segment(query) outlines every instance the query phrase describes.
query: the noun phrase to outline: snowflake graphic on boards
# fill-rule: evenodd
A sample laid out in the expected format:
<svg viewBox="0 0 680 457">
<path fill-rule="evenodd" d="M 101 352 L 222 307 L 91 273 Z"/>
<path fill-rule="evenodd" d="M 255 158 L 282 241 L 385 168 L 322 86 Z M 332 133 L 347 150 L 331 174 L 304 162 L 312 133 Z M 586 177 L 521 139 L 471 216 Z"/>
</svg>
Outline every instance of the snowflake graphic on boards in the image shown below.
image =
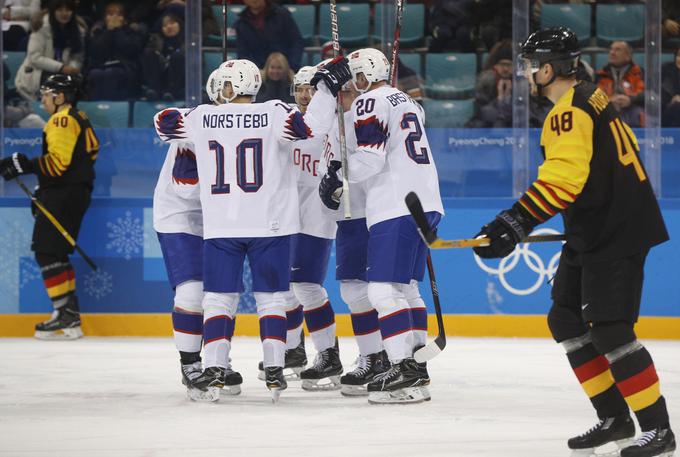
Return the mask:
<svg viewBox="0 0 680 457">
<path fill-rule="evenodd" d="M 108 236 L 109 241 L 106 245 L 107 250 L 113 250 L 117 253 L 122 255 L 126 260 L 130 260 L 134 254 L 139 254 L 142 250 L 145 236 L 142 222 L 140 218 L 132 217 L 131 211 L 126 211 L 124 217 L 117 218 L 115 222 L 107 222 Z"/>
<path fill-rule="evenodd" d="M 96 271 L 92 271 L 85 275 L 84 282 L 84 293 L 98 300 L 99 300 L 111 294 L 113 290 L 113 277 L 110 273 L 105 271 L 100 268 Z"/>
<path fill-rule="evenodd" d="M 32 258 L 20 257 L 20 288 L 23 288 L 27 284 L 36 279 L 42 278 L 40 269 L 36 261 Z"/>
</svg>

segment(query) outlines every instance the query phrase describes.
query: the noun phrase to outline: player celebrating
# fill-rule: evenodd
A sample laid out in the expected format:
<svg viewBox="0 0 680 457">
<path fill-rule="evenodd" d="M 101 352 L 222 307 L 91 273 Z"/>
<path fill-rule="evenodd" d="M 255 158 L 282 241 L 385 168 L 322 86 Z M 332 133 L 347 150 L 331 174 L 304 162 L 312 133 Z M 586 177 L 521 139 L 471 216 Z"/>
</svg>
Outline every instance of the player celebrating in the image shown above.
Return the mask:
<svg viewBox="0 0 680 457">
<path fill-rule="evenodd" d="M 169 148 L 155 188 L 153 202 L 153 220 L 163 255 L 170 284 L 175 293 L 172 315 L 174 340 L 180 355 L 182 382 L 187 388 L 202 371 L 201 352 L 203 333 L 203 312 L 201 304 L 203 297 L 202 267 L 203 251 L 203 224 L 195 154 L 191 143 L 172 143 Z M 233 395 L 240 393 L 241 375 L 228 366 L 225 371 L 224 388 L 222 392 Z M 206 88 L 210 100 L 217 105 L 225 102 L 215 87 L 221 70 L 217 69 L 209 76 Z"/>
<path fill-rule="evenodd" d="M 659 380 L 650 354 L 637 339 L 633 328 L 639 314 L 645 259 L 650 248 L 667 240 L 668 236 L 657 201 L 638 155 L 639 147 L 633 132 L 621 119 L 605 94 L 593 84 L 575 80 L 580 52 L 577 36 L 567 28 L 551 28 L 532 33 L 523 44 L 521 57 L 534 92 L 546 96 L 555 104 L 546 118 L 541 137 L 545 160 L 539 169 L 537 179 L 516 203 L 482 228 L 480 234 L 490 238 L 490 246 L 474 248 L 479 257 L 498 258 L 507 256 L 532 229 L 558 213 L 563 215 L 566 238 L 552 288 L 553 305 L 548 315 L 548 323 L 553 336 L 565 348 L 569 362 L 597 412 L 600 421 L 586 432 L 567 441 L 570 449 L 592 449 L 613 441 L 624 441 L 635 436 L 635 427 L 629 413 L 629 407 L 636 415 L 643 433 L 633 444 L 620 452 L 621 457 L 670 456 L 676 447 L 664 397 L 660 394 Z"/>
<path fill-rule="evenodd" d="M 205 369 L 192 383 L 190 393 L 200 400 L 216 401 L 228 365 L 233 325 L 239 294 L 243 291 L 242 276 L 243 261 L 248 257 L 253 276 L 253 288 L 259 315 L 266 383 L 275 400 L 287 384 L 283 375 L 286 329 L 283 293 L 289 289 L 290 263 L 290 235 L 299 231 L 299 218 L 296 182 L 287 167 L 289 158 L 280 151 L 280 144 L 327 133 L 332 123 L 332 96 L 325 84 L 316 94 L 305 117 L 296 109 L 276 100 L 260 104 L 251 103 L 261 86 L 260 72 L 254 64 L 246 60 L 231 60 L 222 65 L 223 72 L 217 85 L 228 103 L 220 106 L 203 105 L 183 113 L 176 109 L 169 109 L 157 114 L 156 127 L 161 139 L 172 142 L 191 141 L 195 147 L 204 229 L 203 281 L 205 293 L 202 306 L 204 315 Z M 335 71 L 332 76 L 348 77 Z"/>
<path fill-rule="evenodd" d="M 0 174 L 7 180 L 29 173 L 37 174 L 40 189 L 36 193 L 39 200 L 55 217 L 75 240 L 85 213 L 89 206 L 95 176 L 94 165 L 99 149 L 99 142 L 86 115 L 76 108 L 79 85 L 74 76 L 58 74 L 49 77 L 41 87 L 41 103 L 50 116 L 43 130 L 43 156 L 29 160 L 24 154 L 16 153 L 0 162 Z M 46 289 L 54 309 L 51 319 L 35 326 L 35 337 L 41 339 L 76 339 L 82 337 L 78 302 L 75 290 L 75 273 L 68 257 L 74 250 L 43 213 L 37 213 L 33 234 L 32 245 L 36 260 L 40 267 Z"/>
<path fill-rule="evenodd" d="M 423 280 L 428 247 L 422 242 L 404 201 L 406 194 L 413 190 L 420 196 L 430 224 L 436 227 L 443 212 L 436 169 L 424 129 L 424 114 L 420 105 L 402 92 L 388 85 L 390 64 L 380 51 L 373 49 L 361 49 L 350 54 L 348 61 L 355 89 L 361 94 L 352 104 L 353 122 L 357 143 L 357 152 L 349 157 L 349 180 L 364 183 L 366 194 L 366 218 L 369 231 L 366 278 L 369 282 L 367 295 L 378 316 L 383 343 L 391 364 L 388 371 L 367 385 L 370 403 L 413 403 L 431 399 L 428 389 L 429 379 L 425 365 L 419 365 L 413 358 L 414 349 L 425 344 L 427 325 L 427 313 L 417 288 L 417 282 Z M 342 186 L 334 173 L 338 166 L 330 167 L 325 179 L 323 198 L 329 205 L 333 200 L 338 201 Z"/>
</svg>

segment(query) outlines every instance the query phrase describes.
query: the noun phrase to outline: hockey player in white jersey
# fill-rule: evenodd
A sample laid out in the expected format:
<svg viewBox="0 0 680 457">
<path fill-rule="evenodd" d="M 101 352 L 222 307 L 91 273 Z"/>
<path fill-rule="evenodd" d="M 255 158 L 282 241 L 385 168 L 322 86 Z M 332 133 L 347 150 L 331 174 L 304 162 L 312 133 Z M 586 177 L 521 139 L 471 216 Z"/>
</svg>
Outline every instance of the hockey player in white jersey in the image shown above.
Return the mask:
<svg viewBox="0 0 680 457">
<path fill-rule="evenodd" d="M 359 351 L 353 370 L 340 377 L 341 393 L 346 396 L 368 396 L 366 385 L 388 368 L 389 364 L 382 343 L 377 313 L 368 299 L 368 283 L 366 279 L 367 253 L 369 234 L 366 224 L 365 207 L 366 196 L 363 183 L 352 183 L 350 195 L 351 220 L 344 219 L 344 202 L 331 205 L 340 211 L 330 211 L 330 217 L 337 222 L 336 247 L 336 278 L 340 283 L 340 292 L 343 300 L 349 308 L 353 330 Z M 339 164 L 340 156 L 339 124 L 336 122 L 328 137 L 325 147 L 323 165 L 324 172 L 331 166 L 335 167 Z M 346 126 L 352 126 L 352 113 L 350 109 L 353 101 L 358 94 L 351 84 L 346 84 L 342 92 L 342 100 Z M 346 127 L 345 136 L 347 153 L 351 155 L 358 152 L 354 129 Z M 324 193 L 323 187 L 319 192 Z"/>
<path fill-rule="evenodd" d="M 326 82 L 315 95 L 305 116 L 296 109 L 276 100 L 260 104 L 251 103 L 261 84 L 259 69 L 247 60 L 234 60 L 223 63 L 222 93 L 227 103 L 220 106 L 202 105 L 185 112 L 169 108 L 156 115 L 156 129 L 161 139 L 172 142 L 190 141 L 195 145 L 204 227 L 204 300 L 204 371 L 191 385 L 205 394 L 197 399 L 215 401 L 229 360 L 230 343 L 239 295 L 243 290 L 242 277 L 243 261 L 248 257 L 253 277 L 253 289 L 258 309 L 266 383 L 275 400 L 287 384 L 283 374 L 286 333 L 286 321 L 283 293 L 289 289 L 290 265 L 290 235 L 300 231 L 296 182 L 287 165 L 289 159 L 280 146 L 285 143 L 325 134 L 331 127 L 334 101 L 332 96 L 349 77 L 342 66 L 332 68 L 321 76 Z"/>
<path fill-rule="evenodd" d="M 192 143 L 172 143 L 169 148 L 154 191 L 153 204 L 153 223 L 161 248 L 170 284 L 175 293 L 172 315 L 174 341 L 180 355 L 182 382 L 187 388 L 202 371 L 201 352 L 203 333 L 203 312 L 201 304 L 203 297 L 202 267 L 203 237 L 203 225 L 195 155 Z M 223 393 L 234 395 L 240 393 L 241 375 L 227 366 L 225 373 L 225 379 Z M 218 95 L 211 90 L 220 70 L 215 70 L 210 76 L 206 87 L 211 101 L 216 104 L 221 104 Z"/>
<path fill-rule="evenodd" d="M 350 182 L 363 182 L 366 192 L 366 215 L 369 234 L 367 261 L 368 298 L 378 314 L 383 343 L 391 364 L 390 369 L 367 386 L 370 403 L 418 402 L 431 399 L 428 389 L 429 379 L 425 365 L 416 363 L 413 357 L 414 350 L 426 343 L 427 313 L 416 284 L 424 278 L 427 247 L 422 241 L 404 203 L 404 197 L 412 190 L 419 195 L 431 226 L 437 225 L 443 213 L 436 168 L 424 129 L 424 114 L 422 108 L 406 94 L 388 85 L 389 63 L 382 53 L 374 49 L 361 49 L 350 54 L 348 60 L 353 83 L 361 95 L 352 103 L 353 123 L 357 141 L 357 153 L 351 155 L 348 167 Z M 332 174 L 333 167 L 325 178 L 323 201 L 328 204 L 336 202 L 341 191 L 338 178 Z"/>
</svg>

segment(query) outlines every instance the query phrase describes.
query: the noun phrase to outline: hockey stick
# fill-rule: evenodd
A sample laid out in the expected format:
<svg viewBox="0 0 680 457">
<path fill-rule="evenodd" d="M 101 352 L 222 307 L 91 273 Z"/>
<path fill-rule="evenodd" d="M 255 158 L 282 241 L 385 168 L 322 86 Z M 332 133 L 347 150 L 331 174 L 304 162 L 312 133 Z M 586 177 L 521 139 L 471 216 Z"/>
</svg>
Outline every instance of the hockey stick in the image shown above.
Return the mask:
<svg viewBox="0 0 680 457">
<path fill-rule="evenodd" d="M 489 242 L 488 238 L 465 239 L 455 240 L 445 240 L 438 237 L 436 231 L 431 228 L 428 223 L 420 201 L 418 197 L 414 192 L 410 192 L 405 199 L 406 206 L 414 219 L 420 233 L 423 239 L 431 249 L 446 249 L 489 246 Z M 528 236 L 521 241 L 524 243 L 566 241 L 565 235 L 560 234 L 558 235 L 540 235 Z"/>
<path fill-rule="evenodd" d="M 399 49 L 399 45 L 403 12 L 403 0 L 396 0 L 396 17 L 395 28 L 392 46 L 391 59 L 390 83 L 393 87 L 397 87 L 398 73 L 398 60 L 397 60 Z"/>
<path fill-rule="evenodd" d="M 95 272 L 99 269 L 93 261 L 77 244 L 73 238 L 63 226 L 55 217 L 30 191 L 20 179 L 18 176 L 15 180 L 19 186 L 27 195 L 37 207 L 61 234 L 66 240 L 83 258 L 86 262 Z"/>
<path fill-rule="evenodd" d="M 227 0 L 222 0 L 222 6 L 223 26 L 222 49 L 222 55 L 223 57 L 222 62 L 227 61 L 227 44 L 228 36 L 227 21 Z"/>
<path fill-rule="evenodd" d="M 338 91 L 337 102 L 337 108 L 340 146 L 342 170 L 342 186 L 343 192 L 342 196 L 344 209 L 344 219 L 351 219 L 350 196 L 349 180 L 348 163 L 346 145 L 344 115 L 344 111 L 342 101 L 342 93 Z M 330 6 L 331 32 L 333 48 L 333 57 L 337 57 L 340 53 L 338 22 L 336 7 L 336 0 L 330 0 Z"/>
</svg>

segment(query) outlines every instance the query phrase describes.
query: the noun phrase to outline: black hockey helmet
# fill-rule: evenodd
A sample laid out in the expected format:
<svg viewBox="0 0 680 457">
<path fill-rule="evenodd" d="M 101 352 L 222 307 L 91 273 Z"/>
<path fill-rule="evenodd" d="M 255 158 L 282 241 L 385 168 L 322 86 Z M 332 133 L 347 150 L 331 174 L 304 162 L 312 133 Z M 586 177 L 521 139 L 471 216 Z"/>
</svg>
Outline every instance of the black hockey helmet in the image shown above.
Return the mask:
<svg viewBox="0 0 680 457">
<path fill-rule="evenodd" d="M 532 63 L 532 70 L 537 71 L 544 63 L 550 63 L 553 67 L 556 76 L 570 76 L 576 74 L 578 67 L 578 58 L 581 54 L 581 50 L 576 35 L 569 29 L 565 27 L 556 27 L 552 28 L 542 29 L 531 34 L 520 46 L 520 58 L 528 60 Z"/>
<path fill-rule="evenodd" d="M 53 74 L 41 85 L 41 92 L 53 92 L 54 94 L 63 93 L 65 98 L 65 102 L 73 104 L 77 102 L 80 89 L 80 78 L 76 76 L 63 74 Z"/>
</svg>

